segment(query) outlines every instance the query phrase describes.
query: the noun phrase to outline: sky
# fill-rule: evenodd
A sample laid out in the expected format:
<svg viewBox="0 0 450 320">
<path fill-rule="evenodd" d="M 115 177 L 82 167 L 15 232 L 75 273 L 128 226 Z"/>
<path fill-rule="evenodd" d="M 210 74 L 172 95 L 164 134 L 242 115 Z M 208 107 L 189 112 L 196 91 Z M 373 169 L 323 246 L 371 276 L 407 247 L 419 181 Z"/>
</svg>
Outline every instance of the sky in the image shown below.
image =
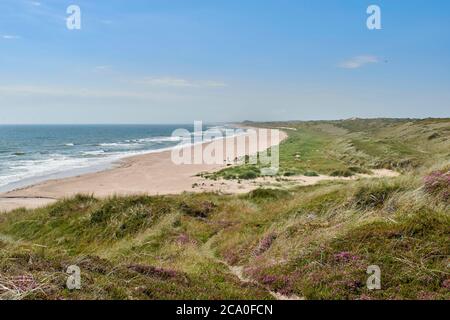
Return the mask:
<svg viewBox="0 0 450 320">
<path fill-rule="evenodd" d="M 207 122 L 340 119 L 355 117 L 400 117 L 405 118 L 450 117 L 450 0 L 211 0 L 0 0 L 0 124 L 99 123 L 189 123 L 195 120 Z M 68 5 L 78 5 L 81 11 L 81 30 L 69 30 L 66 25 Z M 369 30 L 365 22 L 369 16 L 366 11 L 369 5 L 378 5 L 381 10 L 381 30 Z"/>
</svg>

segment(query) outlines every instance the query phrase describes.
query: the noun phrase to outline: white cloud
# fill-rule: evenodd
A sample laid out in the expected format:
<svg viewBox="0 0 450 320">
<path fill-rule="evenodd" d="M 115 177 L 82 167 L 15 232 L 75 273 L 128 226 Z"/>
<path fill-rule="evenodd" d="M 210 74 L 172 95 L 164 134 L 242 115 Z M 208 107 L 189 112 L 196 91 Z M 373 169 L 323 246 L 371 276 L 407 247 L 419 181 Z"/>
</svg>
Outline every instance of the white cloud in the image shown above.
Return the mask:
<svg viewBox="0 0 450 320">
<path fill-rule="evenodd" d="M 0 91 L 3 95 L 18 96 L 43 96 L 64 97 L 69 96 L 99 98 L 113 98 L 117 97 L 132 98 L 146 98 L 150 96 L 142 92 L 126 91 L 104 90 L 77 88 L 73 88 L 54 86 L 19 85 L 14 86 L 0 86 Z"/>
<path fill-rule="evenodd" d="M 222 82 L 208 80 L 206 81 L 198 81 L 188 80 L 180 78 L 168 77 L 155 78 L 151 77 L 147 77 L 143 79 L 136 81 L 137 83 L 151 86 L 170 87 L 176 87 L 183 88 L 189 87 L 193 88 L 210 87 L 226 87 L 226 84 Z"/>
<path fill-rule="evenodd" d="M 14 35 L 1 35 L 1 38 L 7 40 L 11 40 L 20 39 L 20 36 Z"/>
<path fill-rule="evenodd" d="M 25 1 L 25 2 L 28 6 L 27 10 L 29 14 L 43 16 L 59 22 L 62 21 L 60 20 L 66 21 L 65 10 L 60 10 L 39 1 L 33 0 L 28 0 L 30 1 Z"/>
<path fill-rule="evenodd" d="M 227 84 L 223 83 L 224 82 L 212 81 L 204 81 L 200 83 L 201 86 L 212 87 L 227 87 Z"/>
<path fill-rule="evenodd" d="M 49 98 L 62 99 L 66 100 L 70 98 L 79 99 L 83 99 L 87 98 L 92 99 L 127 99 L 147 101 L 182 101 L 187 96 L 178 94 L 159 92 L 154 92 L 147 90 L 136 90 L 125 88 L 122 89 L 114 88 L 105 89 L 101 88 L 89 88 L 48 85 L 33 85 L 0 85 L 0 98 L 31 98 L 31 99 L 43 97 L 47 99 Z"/>
<path fill-rule="evenodd" d="M 93 70 L 95 71 L 93 72 L 108 72 L 112 70 L 112 66 L 108 65 L 98 65 L 100 66 L 95 66 Z"/>
<path fill-rule="evenodd" d="M 371 55 L 360 55 L 362 56 L 357 56 L 345 61 L 341 62 L 339 65 L 340 68 L 349 69 L 357 69 L 362 67 L 368 64 L 372 64 L 380 62 L 379 61 L 378 57 Z"/>
</svg>

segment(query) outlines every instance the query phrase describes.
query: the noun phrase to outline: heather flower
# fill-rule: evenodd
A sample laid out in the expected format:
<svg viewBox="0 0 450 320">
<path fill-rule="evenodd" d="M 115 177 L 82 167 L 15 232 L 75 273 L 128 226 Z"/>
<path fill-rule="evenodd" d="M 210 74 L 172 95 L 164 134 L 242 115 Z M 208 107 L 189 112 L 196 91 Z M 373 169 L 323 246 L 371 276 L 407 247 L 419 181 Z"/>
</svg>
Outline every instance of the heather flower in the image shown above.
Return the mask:
<svg viewBox="0 0 450 320">
<path fill-rule="evenodd" d="M 450 279 L 447 279 L 443 281 L 442 286 L 442 287 L 450 290 Z"/>
<path fill-rule="evenodd" d="M 259 278 L 261 283 L 265 285 L 270 287 L 277 292 L 283 295 L 290 295 L 293 291 L 292 286 L 295 281 L 295 278 L 291 275 L 265 275 L 261 278 Z"/>
<path fill-rule="evenodd" d="M 276 238 L 277 237 L 275 234 L 271 233 L 263 238 L 260 242 L 257 248 L 255 249 L 254 254 L 256 256 L 258 256 L 262 254 L 268 250 L 271 246 L 273 242 Z"/>
<path fill-rule="evenodd" d="M 335 261 L 342 262 L 347 262 L 359 260 L 359 257 L 349 252 L 341 252 L 334 255 L 334 257 Z"/>
<path fill-rule="evenodd" d="M 418 294 L 418 299 L 421 300 L 435 300 L 436 298 L 436 297 L 435 293 L 431 292 L 421 291 Z"/>
<path fill-rule="evenodd" d="M 171 269 L 165 269 L 157 267 L 149 266 L 145 265 L 141 265 L 135 264 L 137 265 L 130 265 L 129 268 L 130 269 L 138 273 L 148 276 L 154 276 L 166 279 L 173 278 L 177 277 L 180 274 L 176 271 Z"/>
<path fill-rule="evenodd" d="M 435 171 L 427 175 L 424 179 L 424 188 L 425 192 L 438 197 L 445 201 L 450 201 L 450 171 Z"/>
<path fill-rule="evenodd" d="M 18 276 L 13 279 L 12 281 L 17 290 L 21 292 L 25 292 L 30 291 L 37 288 L 38 284 L 34 278 L 33 275 L 21 275 L 23 276 Z"/>
<path fill-rule="evenodd" d="M 261 282 L 264 284 L 268 285 L 272 284 L 277 281 L 277 277 L 273 275 L 266 275 L 262 278 Z"/>
<path fill-rule="evenodd" d="M 195 244 L 196 242 L 196 241 L 190 238 L 188 234 L 183 233 L 179 235 L 176 240 L 177 242 L 178 243 L 183 245 L 190 244 Z"/>
</svg>

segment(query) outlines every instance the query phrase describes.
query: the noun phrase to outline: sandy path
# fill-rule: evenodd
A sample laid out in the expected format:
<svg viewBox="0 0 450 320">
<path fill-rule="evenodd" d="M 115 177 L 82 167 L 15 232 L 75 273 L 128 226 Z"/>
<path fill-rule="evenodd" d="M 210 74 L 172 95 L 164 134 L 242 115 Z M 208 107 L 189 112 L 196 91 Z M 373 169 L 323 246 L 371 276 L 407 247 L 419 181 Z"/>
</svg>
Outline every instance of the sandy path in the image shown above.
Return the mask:
<svg viewBox="0 0 450 320">
<path fill-rule="evenodd" d="M 275 292 L 271 290 L 267 287 L 262 285 L 256 281 L 252 279 L 248 278 L 244 275 L 244 268 L 241 266 L 231 266 L 225 262 L 221 262 L 226 265 L 232 274 L 238 278 L 241 282 L 246 283 L 252 283 L 263 288 L 267 291 L 277 300 L 306 300 L 303 298 L 301 298 L 296 295 L 289 295 L 291 296 L 284 295 L 278 292 Z"/>
<path fill-rule="evenodd" d="M 217 257 L 214 252 L 211 248 L 211 245 L 215 238 L 225 230 L 221 230 L 219 233 L 209 239 L 205 244 L 200 247 L 200 252 L 206 257 L 217 263 L 224 265 L 228 270 L 229 273 L 238 279 L 241 283 L 246 284 L 251 284 L 258 287 L 267 292 L 274 298 L 277 300 L 305 300 L 295 295 L 291 295 L 289 296 L 280 294 L 280 293 L 272 291 L 271 289 L 255 280 L 247 277 L 244 273 L 244 267 L 240 266 L 233 266 L 229 264 L 225 261 Z"/>
<path fill-rule="evenodd" d="M 92 194 L 98 197 L 104 197 L 115 195 L 146 194 L 150 195 L 165 194 L 178 194 L 186 191 L 191 192 L 201 192 L 206 190 L 199 188 L 193 188 L 193 184 L 205 185 L 205 179 L 195 176 L 202 172 L 211 172 L 222 169 L 227 166 L 227 161 L 231 164 L 233 160 L 223 154 L 223 161 L 217 161 L 221 164 L 186 164 L 176 165 L 172 160 L 172 151 L 164 151 L 164 152 L 145 154 L 124 159 L 118 167 L 100 172 L 92 173 L 74 177 L 48 181 L 6 193 L 0 194 L 0 211 L 12 210 L 20 207 L 35 208 L 51 203 L 56 199 L 60 199 L 78 194 Z M 242 157 L 246 154 L 251 154 L 249 147 L 250 143 L 248 138 L 244 144 L 238 144 L 238 138 L 233 137 L 212 142 L 198 146 L 192 146 L 185 148 L 183 152 L 189 151 L 194 154 L 194 148 L 200 148 L 201 152 L 214 144 L 218 147 L 226 145 L 229 149 L 233 148 L 236 157 Z M 267 139 L 258 139 L 257 149 L 259 152 L 278 144 L 288 136 L 280 130 L 278 141 L 271 141 L 269 132 Z"/>
<path fill-rule="evenodd" d="M 314 177 L 301 175 L 285 177 L 261 177 L 251 180 L 218 180 L 216 181 L 203 179 L 199 181 L 197 185 L 193 188 L 194 191 L 209 192 L 214 191 L 224 193 L 241 194 L 249 192 L 262 187 L 269 188 L 287 188 L 301 185 L 302 186 L 307 186 L 316 184 L 323 181 L 338 180 L 350 181 L 362 178 L 373 178 L 394 177 L 399 176 L 399 173 L 388 169 L 374 169 L 371 174 L 358 174 L 351 177 L 336 177 L 325 175 L 312 176 Z"/>
</svg>

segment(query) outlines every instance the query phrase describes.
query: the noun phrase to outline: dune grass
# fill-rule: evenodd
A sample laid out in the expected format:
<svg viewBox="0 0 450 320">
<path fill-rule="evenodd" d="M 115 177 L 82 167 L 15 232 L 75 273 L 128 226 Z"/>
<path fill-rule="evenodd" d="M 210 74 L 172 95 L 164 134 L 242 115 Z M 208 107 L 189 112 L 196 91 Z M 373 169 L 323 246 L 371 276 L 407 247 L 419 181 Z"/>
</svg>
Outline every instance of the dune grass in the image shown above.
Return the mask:
<svg viewBox="0 0 450 320">
<path fill-rule="evenodd" d="M 444 158 L 449 156 L 450 142 L 448 127 L 450 120 L 446 119 L 430 119 L 424 120 L 402 119 L 376 119 L 370 120 L 359 119 L 355 120 L 297 122 L 283 123 L 246 124 L 270 128 L 290 128 L 296 130 L 285 130 L 289 137 L 280 145 L 280 168 L 278 175 L 283 176 L 317 174 L 348 177 L 360 173 L 370 173 L 370 170 L 383 168 L 401 171 L 412 170 L 433 162 L 435 158 Z M 261 175 L 260 165 L 243 165 L 230 167 L 216 173 L 204 175 L 213 179 L 252 179 Z"/>
<path fill-rule="evenodd" d="M 349 181 L 333 181 L 285 190 L 273 189 L 259 189 L 243 195 L 222 195 L 211 193 L 170 196 L 138 196 L 97 199 L 88 195 L 80 195 L 37 210 L 18 210 L 0 215 L 0 298 L 38 299 L 273 299 L 267 289 L 286 295 L 294 295 L 310 299 L 450 299 L 450 213 L 448 173 L 450 169 L 448 142 L 450 121 L 368 120 L 368 123 L 326 122 L 311 123 L 261 124 L 267 126 L 299 127 L 281 147 L 283 171 L 325 173 L 357 167 L 363 169 L 386 165 L 404 172 L 401 176 L 393 178 L 366 178 Z M 82 274 L 82 289 L 73 291 L 65 289 L 68 265 L 80 266 Z M 367 268 L 372 264 L 381 268 L 381 290 L 367 290 Z M 227 265 L 243 267 L 245 276 L 261 284 L 244 283 L 231 273 Z M 350 137 L 378 149 L 373 155 L 366 149 L 346 139 Z M 407 147 L 387 147 L 399 140 Z M 388 145 L 381 142 L 389 134 L 393 134 Z M 296 152 L 302 154 L 302 161 L 297 162 Z M 427 139 L 435 132 L 440 138 Z"/>
</svg>

